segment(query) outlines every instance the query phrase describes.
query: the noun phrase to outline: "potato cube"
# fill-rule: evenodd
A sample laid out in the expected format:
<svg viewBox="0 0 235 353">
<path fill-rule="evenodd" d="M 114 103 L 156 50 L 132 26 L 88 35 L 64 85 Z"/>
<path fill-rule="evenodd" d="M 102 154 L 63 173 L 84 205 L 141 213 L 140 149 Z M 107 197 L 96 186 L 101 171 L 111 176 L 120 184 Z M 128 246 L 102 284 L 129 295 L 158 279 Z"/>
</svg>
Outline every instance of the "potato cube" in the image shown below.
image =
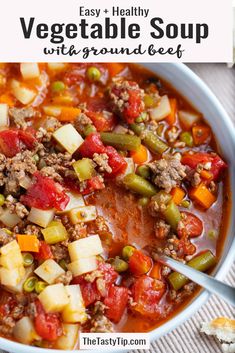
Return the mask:
<svg viewBox="0 0 235 353">
<path fill-rule="evenodd" d="M 68 350 L 74 350 L 74 349 L 76 346 L 78 340 L 79 326 L 80 325 L 74 324 L 63 324 L 63 335 L 57 339 L 56 344 L 56 348 L 58 349 L 67 351 Z"/>
<path fill-rule="evenodd" d="M 51 284 L 60 276 L 65 273 L 65 272 L 62 267 L 57 264 L 53 259 L 49 259 L 45 261 L 34 271 L 36 274 L 38 276 L 48 283 Z"/>
<path fill-rule="evenodd" d="M 9 121 L 8 112 L 9 108 L 7 104 L 2 103 L 1 105 L 0 103 L 0 127 L 5 127 L 9 126 Z"/>
<path fill-rule="evenodd" d="M 168 116 L 171 112 L 171 108 L 169 99 L 167 95 L 163 95 L 165 96 L 162 96 L 160 102 L 157 106 L 150 110 L 150 115 L 153 120 L 158 121 L 162 120 Z"/>
<path fill-rule="evenodd" d="M 22 293 L 23 291 L 23 287 L 24 283 L 33 273 L 34 268 L 35 267 L 31 266 L 27 268 L 25 268 L 25 274 L 17 285 L 11 285 L 6 286 L 6 288 L 9 292 L 16 293 Z"/>
<path fill-rule="evenodd" d="M 12 228 L 19 223 L 21 219 L 18 217 L 16 213 L 12 213 L 7 209 L 4 209 L 0 215 L 0 221 L 5 225 L 10 228 Z"/>
<path fill-rule="evenodd" d="M 51 221 L 53 220 L 55 213 L 55 211 L 51 209 L 52 210 L 43 210 L 35 208 L 31 208 L 30 212 L 28 216 L 28 220 L 33 223 L 38 225 L 44 228 L 46 228 Z"/>
<path fill-rule="evenodd" d="M 68 268 L 72 273 L 74 277 L 86 273 L 96 270 L 98 266 L 97 260 L 95 256 L 91 256 L 93 257 L 84 258 L 77 260 L 69 264 L 68 263 Z"/>
<path fill-rule="evenodd" d="M 58 129 L 53 133 L 53 136 L 58 143 L 68 152 L 72 154 L 80 147 L 84 140 L 81 136 L 73 126 L 72 124 L 67 124 L 65 125 L 64 125 Z"/>
<path fill-rule="evenodd" d="M 6 255 L 1 255 L 0 258 L 0 265 L 8 269 L 11 269 L 16 268 L 23 265 L 23 258 L 21 254 L 22 253 L 20 253 L 13 252 Z"/>
<path fill-rule="evenodd" d="M 67 304 L 68 304 L 69 300 L 68 296 L 66 292 L 65 287 L 62 283 L 51 285 L 50 285 L 45 288 L 39 295 L 38 297 L 44 308 L 47 313 L 60 312 L 64 309 Z"/>
<path fill-rule="evenodd" d="M 103 253 L 103 248 L 100 239 L 98 235 L 93 235 L 88 237 L 77 240 L 71 243 L 69 243 L 68 248 L 70 258 L 72 262 L 77 260 L 81 258 L 84 258 L 97 255 Z"/>
<path fill-rule="evenodd" d="M 95 206 L 87 206 L 83 207 L 77 207 L 73 209 L 69 212 L 69 217 L 71 221 L 74 224 L 81 223 L 85 222 L 84 223 L 92 221 L 96 219 L 97 215 Z"/>
<path fill-rule="evenodd" d="M 36 96 L 36 92 L 20 84 L 20 82 L 16 80 L 12 80 L 11 84 L 12 92 L 16 99 L 17 99 L 23 104 L 29 104 Z"/>
<path fill-rule="evenodd" d="M 20 249 L 19 245 L 16 240 L 14 240 L 10 242 L 0 248 L 0 251 L 2 255 L 6 255 L 11 253 L 14 252 L 19 252 L 20 254 Z"/>
<path fill-rule="evenodd" d="M 67 213 L 68 212 L 74 208 L 82 206 L 85 206 L 85 203 L 83 198 L 82 195 L 76 193 L 70 192 L 66 192 L 66 193 L 69 197 L 69 202 L 66 207 L 63 211 L 57 212 L 59 214 Z"/>
<path fill-rule="evenodd" d="M 23 266 L 22 267 L 18 267 L 13 269 L 9 269 L 2 267 L 0 269 L 0 281 L 1 285 L 8 287 L 9 285 L 9 287 L 13 286 L 14 287 L 18 285 L 24 276 L 25 274 L 25 270 Z"/>
<path fill-rule="evenodd" d="M 65 70 L 67 66 L 67 64 L 65 63 L 49 63 L 47 64 L 49 69 L 49 70 L 58 72 L 61 71 Z"/>
<path fill-rule="evenodd" d="M 40 72 L 39 67 L 37 63 L 21 63 L 20 66 L 20 70 L 24 80 L 38 78 L 40 76 Z"/>
<path fill-rule="evenodd" d="M 87 320 L 87 316 L 83 299 L 79 285 L 67 285 L 69 286 L 65 286 L 66 292 L 69 298 L 69 302 L 65 307 L 62 312 L 62 318 L 64 322 L 72 323 L 76 323 L 78 322 L 83 323 Z"/>
<path fill-rule="evenodd" d="M 39 335 L 36 332 L 32 321 L 28 316 L 24 316 L 18 321 L 17 322 L 13 330 L 13 334 L 17 341 L 26 344 L 30 344 L 35 340 L 39 340 L 41 339 Z"/>
<path fill-rule="evenodd" d="M 133 160 L 130 156 L 129 158 L 124 158 L 127 164 L 127 166 L 124 173 L 119 174 L 116 178 L 117 181 L 122 181 L 125 176 L 129 174 L 134 173 L 135 169 L 135 165 Z"/>
</svg>

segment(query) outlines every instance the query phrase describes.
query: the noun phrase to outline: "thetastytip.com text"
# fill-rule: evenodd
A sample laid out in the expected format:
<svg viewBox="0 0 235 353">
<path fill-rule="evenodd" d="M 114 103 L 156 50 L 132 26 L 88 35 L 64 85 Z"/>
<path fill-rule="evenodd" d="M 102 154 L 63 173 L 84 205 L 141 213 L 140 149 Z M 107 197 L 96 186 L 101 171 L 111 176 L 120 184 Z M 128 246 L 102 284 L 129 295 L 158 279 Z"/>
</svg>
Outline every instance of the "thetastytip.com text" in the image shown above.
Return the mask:
<svg viewBox="0 0 235 353">
<path fill-rule="evenodd" d="M 150 345 L 149 334 L 147 333 L 81 333 L 79 338 L 80 344 L 80 349 L 91 349 L 104 348 L 110 350 L 114 350 L 118 348 L 127 349 L 149 349 Z"/>
</svg>

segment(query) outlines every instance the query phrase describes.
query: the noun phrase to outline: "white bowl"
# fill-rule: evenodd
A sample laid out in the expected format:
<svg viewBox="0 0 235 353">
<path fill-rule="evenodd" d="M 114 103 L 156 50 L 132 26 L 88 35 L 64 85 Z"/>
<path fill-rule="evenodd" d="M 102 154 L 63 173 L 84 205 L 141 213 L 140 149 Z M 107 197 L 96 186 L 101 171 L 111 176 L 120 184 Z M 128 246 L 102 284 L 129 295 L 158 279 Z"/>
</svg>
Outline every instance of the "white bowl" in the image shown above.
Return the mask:
<svg viewBox="0 0 235 353">
<path fill-rule="evenodd" d="M 231 190 L 232 196 L 232 207 L 230 211 L 230 223 L 227 232 L 227 237 L 225 243 L 222 257 L 214 273 L 216 278 L 222 280 L 228 271 L 233 261 L 235 252 L 235 241 L 234 236 L 235 220 L 232 216 L 235 212 L 235 160 L 234 156 L 235 152 L 235 129 L 229 117 L 217 99 L 207 86 L 202 81 L 202 80 L 183 64 L 165 63 L 159 63 L 157 64 L 143 64 L 143 66 L 149 69 L 163 79 L 168 82 L 197 109 L 202 113 L 211 126 L 216 137 L 220 152 L 229 164 Z M 177 315 L 155 330 L 151 331 L 150 336 L 151 340 L 155 340 L 161 336 L 168 333 L 179 325 L 191 316 L 198 310 L 203 303 L 208 299 L 209 295 L 206 291 L 202 291 L 186 308 Z M 0 348 L 13 353 L 45 353 L 45 349 L 28 346 L 10 341 L 6 339 L 0 338 Z M 47 350 L 51 353 L 60 353 L 60 350 Z M 86 350 L 86 353 L 90 353 L 95 351 Z M 73 351 L 66 351 L 72 353 Z"/>
</svg>

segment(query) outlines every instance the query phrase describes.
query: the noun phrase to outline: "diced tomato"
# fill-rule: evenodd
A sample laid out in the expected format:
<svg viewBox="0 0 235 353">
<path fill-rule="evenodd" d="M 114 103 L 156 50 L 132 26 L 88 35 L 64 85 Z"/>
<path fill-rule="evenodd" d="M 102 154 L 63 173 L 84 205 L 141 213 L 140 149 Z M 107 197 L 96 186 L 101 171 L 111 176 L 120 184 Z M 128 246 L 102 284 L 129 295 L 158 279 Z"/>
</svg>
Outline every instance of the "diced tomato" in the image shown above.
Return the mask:
<svg viewBox="0 0 235 353">
<path fill-rule="evenodd" d="M 94 154 L 95 153 L 96 153 L 100 154 L 105 152 L 105 147 L 102 142 L 98 133 L 93 133 L 89 135 L 88 135 L 79 149 L 79 153 L 83 156 L 82 157 L 92 158 Z"/>
<path fill-rule="evenodd" d="M 81 194 L 86 195 L 91 193 L 97 190 L 101 190 L 105 188 L 105 186 L 103 182 L 100 178 L 99 176 L 95 176 L 88 180 L 87 181 L 87 185 L 85 189 L 81 191 L 80 190 Z"/>
<path fill-rule="evenodd" d="M 111 265 L 103 262 L 101 262 L 98 267 L 98 270 L 102 271 L 103 275 L 103 278 L 105 282 L 106 288 L 108 291 L 112 285 L 113 284 L 115 283 L 118 277 L 118 273 L 115 271 Z"/>
<path fill-rule="evenodd" d="M 181 221 L 179 224 L 178 230 L 177 232 L 179 237 L 181 238 L 185 236 L 192 238 L 200 236 L 203 230 L 203 224 L 201 220 L 195 215 L 191 213 L 187 212 L 183 212 L 181 213 L 182 217 Z M 182 226 L 181 227 L 181 222 L 184 225 Z"/>
<path fill-rule="evenodd" d="M 94 112 L 90 111 L 86 113 L 89 118 L 91 119 L 95 126 L 98 132 L 106 131 L 111 131 L 114 127 L 116 123 L 116 119 L 113 113 L 105 112 Z"/>
<path fill-rule="evenodd" d="M 193 255 L 196 251 L 196 246 L 193 244 L 191 242 L 187 237 L 182 237 L 178 242 L 178 255 L 180 258 L 184 258 L 187 255 Z"/>
<path fill-rule="evenodd" d="M 72 284 L 79 284 L 84 302 L 84 303 L 86 307 L 95 302 L 101 299 L 101 295 L 97 288 L 96 283 L 96 281 L 92 282 L 89 282 L 85 280 L 83 276 L 78 276 L 74 278 L 73 279 L 71 283 Z"/>
<path fill-rule="evenodd" d="M 39 261 L 43 260 L 52 259 L 53 259 L 53 253 L 52 253 L 50 245 L 48 244 L 44 241 L 40 241 L 39 244 L 39 252 L 34 254 L 35 259 Z"/>
<path fill-rule="evenodd" d="M 34 133 L 33 129 L 28 129 L 26 130 L 19 130 L 19 138 L 22 143 L 28 148 L 26 149 L 30 149 L 30 150 L 34 147 L 37 140 L 34 135 Z"/>
<path fill-rule="evenodd" d="M 38 335 L 43 339 L 49 341 L 54 341 L 56 340 L 63 334 L 62 323 L 57 314 L 53 314 L 51 313 L 47 314 L 44 310 L 42 305 L 39 300 L 36 300 L 35 302 L 37 313 L 34 320 L 35 329 Z"/>
<path fill-rule="evenodd" d="M 143 315 L 150 316 L 154 315 L 155 318 L 158 313 L 160 309 L 158 304 L 164 293 L 166 288 L 164 283 L 147 276 L 143 275 L 144 276 L 139 277 L 133 285 L 131 290 L 133 297 L 133 301 L 137 304 L 132 308 Z"/>
<path fill-rule="evenodd" d="M 20 200 L 24 204 L 30 207 L 33 207 L 45 210 L 54 208 L 60 211 L 64 210 L 69 201 L 69 197 L 64 191 L 62 187 L 59 183 L 55 183 L 51 178 L 43 176 L 37 171 L 34 175 L 34 181 L 32 185 L 28 188 L 26 194 L 21 196 Z"/>
<path fill-rule="evenodd" d="M 106 315 L 109 319 L 115 323 L 118 323 L 122 317 L 123 314 L 127 305 L 128 299 L 128 289 L 124 287 L 112 286 L 109 291 L 108 296 L 105 298 L 104 303 L 107 308 L 106 311 Z"/>
<path fill-rule="evenodd" d="M 108 177 L 114 177 L 124 172 L 127 166 L 127 163 L 123 157 L 111 146 L 106 146 L 105 152 L 108 156 L 109 158 L 108 163 L 111 168 L 112 168 L 112 172 L 110 173 L 105 173 L 105 176 Z"/>
<path fill-rule="evenodd" d="M 151 269 L 152 265 L 152 261 L 150 257 L 142 253 L 141 251 L 137 250 L 136 250 L 130 258 L 129 261 L 129 269 L 133 274 L 138 276 L 142 275 L 146 273 Z"/>
<path fill-rule="evenodd" d="M 192 154 L 188 153 L 184 154 L 181 160 L 181 163 L 188 166 L 193 169 L 196 169 L 197 165 L 200 164 L 204 164 L 208 162 L 211 162 L 211 167 L 209 171 L 213 176 L 213 180 L 217 180 L 219 177 L 222 171 L 227 168 L 227 164 L 217 155 L 211 154 L 212 153 L 200 152 L 196 152 Z"/>
<path fill-rule="evenodd" d="M 129 97 L 128 101 L 128 105 L 124 108 L 123 115 L 125 119 L 128 123 L 134 123 L 135 119 L 143 112 L 144 108 L 141 98 L 140 90 L 136 90 L 138 89 L 134 90 L 129 90 L 128 93 Z"/>
<path fill-rule="evenodd" d="M 4 154 L 7 157 L 13 157 L 18 153 L 21 151 L 20 144 L 20 140 L 19 135 L 17 130 L 2 130 L 4 131 L 0 131 L 0 152 Z"/>
</svg>

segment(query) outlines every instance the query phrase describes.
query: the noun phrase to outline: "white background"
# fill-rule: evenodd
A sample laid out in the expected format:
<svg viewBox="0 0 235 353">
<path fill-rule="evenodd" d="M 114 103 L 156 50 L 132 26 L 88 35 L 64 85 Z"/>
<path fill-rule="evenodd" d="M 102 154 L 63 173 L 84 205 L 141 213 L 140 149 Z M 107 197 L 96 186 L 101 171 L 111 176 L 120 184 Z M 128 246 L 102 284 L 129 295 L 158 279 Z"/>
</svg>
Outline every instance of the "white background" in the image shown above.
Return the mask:
<svg viewBox="0 0 235 353">
<path fill-rule="evenodd" d="M 128 1 L 124 0 L 86 0 L 82 1 L 76 0 L 6 0 L 2 8 L 0 19 L 0 62 L 29 61 L 83 61 L 82 55 L 72 56 L 43 55 L 43 47 L 57 47 L 57 44 L 50 44 L 50 38 L 42 40 L 37 38 L 34 27 L 31 39 L 24 39 L 19 17 L 23 17 L 27 20 L 31 17 L 35 17 L 35 24 L 44 22 L 50 25 L 54 23 L 79 23 L 78 7 L 83 5 L 87 8 L 101 8 L 101 18 L 88 17 L 89 23 L 97 22 L 102 23 L 105 16 L 103 12 L 105 8 L 109 9 L 113 6 L 119 6 L 123 8 L 127 8 L 139 6 L 150 9 L 150 14 L 147 18 L 139 17 L 127 17 L 128 23 L 137 22 L 141 27 L 141 37 L 137 39 L 102 39 L 90 40 L 84 39 L 66 40 L 65 44 L 69 46 L 73 44 L 80 49 L 85 46 L 108 47 L 124 47 L 135 48 L 140 42 L 145 47 L 152 43 L 157 47 L 175 47 L 181 42 L 185 51 L 180 61 L 187 62 L 223 62 L 232 60 L 232 0 L 132 0 Z M 196 44 L 194 39 L 152 39 L 149 33 L 152 29 L 149 23 L 152 17 L 162 17 L 165 23 L 207 23 L 210 29 L 208 38 L 203 40 L 200 44 Z M 112 55 L 92 57 L 85 61 L 108 61 L 165 62 L 179 61 L 177 57 L 168 55 L 151 57 L 146 54 L 145 56 L 132 56 Z M 119 23 L 120 17 L 113 17 L 113 22 Z"/>
</svg>

